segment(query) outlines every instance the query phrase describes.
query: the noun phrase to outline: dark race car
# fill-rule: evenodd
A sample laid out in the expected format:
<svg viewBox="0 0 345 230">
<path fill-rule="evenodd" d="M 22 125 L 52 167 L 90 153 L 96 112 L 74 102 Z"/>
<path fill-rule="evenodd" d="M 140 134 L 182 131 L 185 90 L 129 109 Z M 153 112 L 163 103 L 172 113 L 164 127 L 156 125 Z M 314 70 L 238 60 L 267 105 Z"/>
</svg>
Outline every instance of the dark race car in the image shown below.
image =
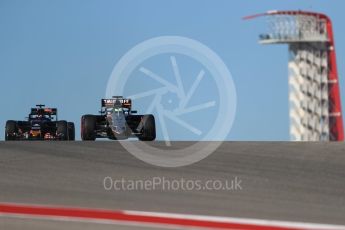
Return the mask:
<svg viewBox="0 0 345 230">
<path fill-rule="evenodd" d="M 156 137 L 155 120 L 153 115 L 134 115 L 138 111 L 131 111 L 132 106 L 131 99 L 125 99 L 120 96 L 115 96 L 110 99 L 101 99 L 101 108 L 100 115 L 84 115 L 81 119 L 81 136 L 82 140 L 91 140 L 93 141 L 97 138 L 107 138 L 115 140 L 126 139 L 132 137 L 138 137 L 142 141 L 153 141 Z"/>
<path fill-rule="evenodd" d="M 36 108 L 31 108 L 31 111 L 26 121 L 19 121 L 9 120 L 6 122 L 5 135 L 5 140 L 69 140 L 75 140 L 75 128 L 73 122 L 68 122 L 64 120 L 58 120 L 56 108 L 47 108 L 43 105 L 36 105 Z"/>
</svg>

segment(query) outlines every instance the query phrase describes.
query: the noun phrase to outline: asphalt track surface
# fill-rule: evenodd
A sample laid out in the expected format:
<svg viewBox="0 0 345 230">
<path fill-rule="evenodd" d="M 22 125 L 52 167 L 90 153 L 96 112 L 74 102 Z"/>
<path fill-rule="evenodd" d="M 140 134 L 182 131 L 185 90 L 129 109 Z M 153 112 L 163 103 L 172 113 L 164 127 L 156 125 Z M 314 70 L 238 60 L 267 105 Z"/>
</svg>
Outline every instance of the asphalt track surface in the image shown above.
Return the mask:
<svg viewBox="0 0 345 230">
<path fill-rule="evenodd" d="M 0 202 L 52 205 L 120 210 L 131 210 L 235 217 L 317 223 L 345 225 L 345 143 L 304 143 L 282 142 L 225 142 L 211 155 L 205 159 L 192 165 L 176 168 L 165 168 L 149 165 L 137 159 L 129 153 L 117 142 L 0 142 Z M 171 190 L 159 188 L 147 190 L 106 190 L 103 183 L 105 176 L 120 180 L 123 178 L 128 181 L 151 180 L 156 177 L 164 178 L 168 180 L 198 180 L 202 181 L 213 180 L 230 181 L 237 177 L 241 182 L 241 189 L 225 190 Z M 42 220 L 20 219 L 13 217 L 0 217 L 0 229 L 114 229 L 110 226 L 96 227 L 83 223 L 60 223 L 57 228 L 52 227 L 54 221 Z M 187 142 L 175 142 L 172 146 L 179 147 L 191 144 Z M 135 227 L 118 225 L 115 229 L 137 229 Z M 152 145 L 163 146 L 162 142 L 156 142 Z"/>
</svg>

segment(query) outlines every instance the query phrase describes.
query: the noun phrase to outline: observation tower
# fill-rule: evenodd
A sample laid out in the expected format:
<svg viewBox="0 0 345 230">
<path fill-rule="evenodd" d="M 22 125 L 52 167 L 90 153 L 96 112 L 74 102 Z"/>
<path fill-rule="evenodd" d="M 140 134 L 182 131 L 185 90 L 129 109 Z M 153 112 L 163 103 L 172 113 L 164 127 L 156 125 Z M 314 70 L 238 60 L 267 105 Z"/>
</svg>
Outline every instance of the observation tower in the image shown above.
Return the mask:
<svg viewBox="0 0 345 230">
<path fill-rule="evenodd" d="M 288 65 L 289 73 L 288 82 L 289 86 L 290 122 L 290 136 L 292 141 L 343 141 L 344 137 L 339 80 L 336 62 L 336 54 L 332 23 L 329 17 L 323 14 L 303 11 L 268 11 L 270 12 L 245 17 L 245 19 L 252 19 L 260 17 L 266 17 L 268 25 L 268 32 L 260 35 L 259 40 L 259 44 L 287 44 L 289 48 L 289 60 Z"/>
</svg>

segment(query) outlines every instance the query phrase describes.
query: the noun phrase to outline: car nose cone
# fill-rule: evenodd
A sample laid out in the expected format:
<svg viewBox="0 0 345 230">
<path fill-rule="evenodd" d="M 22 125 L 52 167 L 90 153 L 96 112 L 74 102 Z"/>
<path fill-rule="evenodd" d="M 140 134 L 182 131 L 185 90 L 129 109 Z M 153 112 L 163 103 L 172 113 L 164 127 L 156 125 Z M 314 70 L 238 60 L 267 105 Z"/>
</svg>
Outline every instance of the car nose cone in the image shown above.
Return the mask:
<svg viewBox="0 0 345 230">
<path fill-rule="evenodd" d="M 111 127 L 111 129 L 117 134 L 123 134 L 126 130 L 126 120 L 124 114 L 120 112 L 114 112 L 111 117 L 111 123 L 110 121 Z"/>
<path fill-rule="evenodd" d="M 34 130 L 40 129 L 41 125 L 38 123 L 32 123 L 31 129 Z"/>
</svg>

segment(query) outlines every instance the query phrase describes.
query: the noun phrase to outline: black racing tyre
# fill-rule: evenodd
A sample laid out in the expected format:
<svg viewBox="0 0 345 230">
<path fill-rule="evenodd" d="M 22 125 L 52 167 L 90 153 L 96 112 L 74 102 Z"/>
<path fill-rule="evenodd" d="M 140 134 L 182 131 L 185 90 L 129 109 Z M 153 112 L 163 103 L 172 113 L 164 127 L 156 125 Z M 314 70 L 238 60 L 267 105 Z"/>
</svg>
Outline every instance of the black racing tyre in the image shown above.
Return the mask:
<svg viewBox="0 0 345 230">
<path fill-rule="evenodd" d="M 67 123 L 68 127 L 68 140 L 70 141 L 74 141 L 75 139 L 75 126 L 73 122 L 69 122 Z"/>
<path fill-rule="evenodd" d="M 18 126 L 16 121 L 10 120 L 6 122 L 5 133 L 5 140 L 7 141 L 12 140 L 16 140 L 16 135 L 18 132 Z"/>
<path fill-rule="evenodd" d="M 156 139 L 156 134 L 155 121 L 154 116 L 150 114 L 151 115 L 144 115 L 142 120 L 143 124 L 142 134 L 138 137 L 140 141 L 152 141 Z"/>
<path fill-rule="evenodd" d="M 96 139 L 96 135 L 95 131 L 96 127 L 96 117 L 93 115 L 83 115 L 81 119 L 81 139 L 84 141 L 93 141 Z"/>
<path fill-rule="evenodd" d="M 68 129 L 68 125 L 67 121 L 57 121 L 57 136 L 60 137 L 60 140 L 68 140 L 69 138 L 68 139 L 69 134 Z"/>
</svg>

